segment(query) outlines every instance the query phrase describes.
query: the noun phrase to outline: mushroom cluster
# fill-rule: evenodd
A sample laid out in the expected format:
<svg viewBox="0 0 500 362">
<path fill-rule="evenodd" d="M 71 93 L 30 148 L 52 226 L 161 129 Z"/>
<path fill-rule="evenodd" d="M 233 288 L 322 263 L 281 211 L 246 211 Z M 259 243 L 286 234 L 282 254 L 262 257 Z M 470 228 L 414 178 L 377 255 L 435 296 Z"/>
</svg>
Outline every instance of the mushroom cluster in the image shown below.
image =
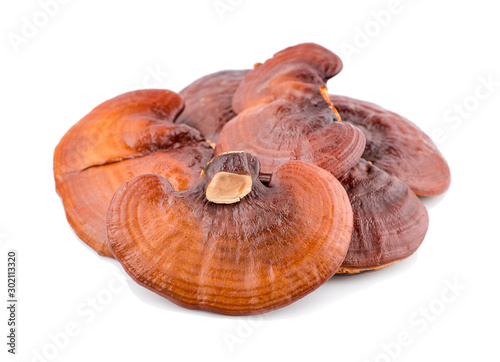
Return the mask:
<svg viewBox="0 0 500 362">
<path fill-rule="evenodd" d="M 287 48 L 250 70 L 226 70 L 203 77 L 176 94 L 167 90 L 145 90 L 129 92 L 102 103 L 71 128 L 56 147 L 54 158 L 55 189 L 62 199 L 68 221 L 78 236 L 99 254 L 116 258 L 135 282 L 184 307 L 231 315 L 244 315 L 262 313 L 285 306 L 315 290 L 335 274 L 354 274 L 384 268 L 412 255 L 424 239 L 428 225 L 428 213 L 418 196 L 436 196 L 446 191 L 450 183 L 450 172 L 446 162 L 430 138 L 414 124 L 399 115 L 368 102 L 328 93 L 326 82 L 342 70 L 342 62 L 334 53 L 316 44 L 307 43 Z"/>
</svg>

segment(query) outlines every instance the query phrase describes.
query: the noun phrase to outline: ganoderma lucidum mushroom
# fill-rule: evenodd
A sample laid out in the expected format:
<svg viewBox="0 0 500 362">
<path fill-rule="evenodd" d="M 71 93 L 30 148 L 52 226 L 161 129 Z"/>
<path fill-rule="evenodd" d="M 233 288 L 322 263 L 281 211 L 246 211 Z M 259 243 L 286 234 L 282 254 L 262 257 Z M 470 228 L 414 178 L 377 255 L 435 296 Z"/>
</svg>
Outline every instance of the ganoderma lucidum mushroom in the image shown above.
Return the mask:
<svg viewBox="0 0 500 362">
<path fill-rule="evenodd" d="M 288 305 L 316 289 L 333 275 L 345 257 L 350 242 L 352 227 L 352 210 L 345 190 L 330 173 L 310 163 L 294 161 L 283 164 L 274 170 L 268 188 L 259 181 L 259 163 L 256 157 L 244 152 L 219 155 L 205 167 L 200 180 L 193 188 L 185 191 L 175 191 L 167 179 L 157 175 L 141 175 L 127 182 L 118 189 L 110 204 L 107 217 L 107 234 L 110 247 L 115 257 L 136 282 L 181 306 L 192 309 L 201 309 L 228 315 L 244 315 L 261 313 Z"/>
<path fill-rule="evenodd" d="M 191 188 L 199 177 L 202 167 L 213 157 L 213 150 L 204 140 L 198 131 L 186 125 L 172 123 L 183 109 L 182 99 L 175 93 L 165 90 L 141 90 L 123 94 L 99 105 L 70 129 L 64 136 L 56 148 L 54 156 L 54 171 L 57 193 L 61 196 L 69 223 L 80 238 L 101 255 L 112 256 L 106 242 L 105 225 L 105 217 L 109 203 L 114 193 L 122 183 L 138 175 L 146 173 L 155 173 L 168 177 L 173 187 L 179 190 Z"/>
<path fill-rule="evenodd" d="M 257 155 L 262 165 L 262 176 L 270 175 L 276 167 L 285 162 L 292 160 L 308 161 L 327 170 L 337 177 L 342 175 L 357 163 L 364 149 L 364 137 L 361 131 L 350 124 L 336 120 L 335 116 L 328 104 L 322 97 L 313 101 L 307 98 L 301 101 L 291 102 L 281 99 L 261 106 L 251 108 L 241 113 L 224 126 L 219 138 L 219 142 L 216 147 L 216 153 L 221 153 L 233 150 L 243 150 Z"/>
<path fill-rule="evenodd" d="M 212 144 L 217 143 L 220 131 L 224 125 L 236 115 L 232 108 L 232 104 L 233 96 L 237 88 L 249 70 L 225 70 L 205 76 L 195 81 L 185 88 L 179 93 L 185 104 L 185 108 L 177 119 L 175 123 L 183 123 L 195 128 Z"/>
<path fill-rule="evenodd" d="M 383 268 L 411 256 L 421 244 L 428 228 L 428 213 L 416 194 L 427 196 L 442 194 L 450 185 L 449 166 L 430 139 L 416 126 L 401 116 L 370 103 L 328 93 L 325 82 L 342 70 L 342 63 L 336 55 L 317 44 L 305 43 L 282 50 L 262 64 L 256 64 L 252 70 L 223 71 L 200 78 L 177 94 L 164 90 L 145 90 L 126 93 L 98 106 L 68 131 L 56 148 L 54 158 L 56 189 L 62 199 L 68 220 L 78 236 L 100 254 L 115 257 L 136 282 L 181 306 L 231 315 L 245 315 L 263 313 L 288 305 L 316 289 L 336 273 L 353 274 Z"/>
<path fill-rule="evenodd" d="M 317 90 L 322 87 L 326 87 L 326 81 L 340 72 L 342 68 L 342 63 L 339 57 L 327 49 L 317 44 L 311 43 L 305 43 L 287 48 L 277 53 L 262 64 L 257 63 L 252 71 L 247 74 L 237 89 L 234 95 L 232 108 L 237 114 L 246 109 L 273 101 L 280 98 L 290 100 L 307 97 L 308 90 Z M 316 93 L 312 93 L 311 97 L 317 97 Z"/>
<path fill-rule="evenodd" d="M 336 55 L 319 45 L 307 43 L 288 48 L 280 52 L 248 73 L 238 87 L 233 98 L 233 109 L 239 114 L 222 128 L 216 148 L 216 154 L 237 150 L 241 150 L 255 154 L 261 162 L 263 177 L 268 177 L 275 167 L 290 160 L 301 160 L 311 162 L 327 170 L 336 176 L 342 175 L 357 163 L 364 149 L 364 136 L 360 130 L 350 124 L 341 122 L 336 111 L 330 102 L 325 88 L 326 80 L 339 72 L 343 65 Z"/>
<path fill-rule="evenodd" d="M 362 157 L 388 173 L 399 178 L 404 182 L 417 194 L 423 196 L 433 196 L 441 194 L 447 190 L 450 184 L 450 171 L 446 161 L 430 138 L 414 124 L 402 116 L 371 103 L 343 96 L 330 95 L 330 100 L 338 111 L 343 121 L 353 124 L 363 131 L 366 138 L 366 146 Z"/>
<path fill-rule="evenodd" d="M 348 253 L 341 267 L 337 273 L 354 274 L 362 272 L 380 269 L 407 258 L 417 250 L 424 238 L 428 227 L 428 214 L 426 208 L 420 200 L 404 182 L 362 159 L 357 165 L 339 179 L 346 190 L 354 213 L 352 238 Z"/>
</svg>

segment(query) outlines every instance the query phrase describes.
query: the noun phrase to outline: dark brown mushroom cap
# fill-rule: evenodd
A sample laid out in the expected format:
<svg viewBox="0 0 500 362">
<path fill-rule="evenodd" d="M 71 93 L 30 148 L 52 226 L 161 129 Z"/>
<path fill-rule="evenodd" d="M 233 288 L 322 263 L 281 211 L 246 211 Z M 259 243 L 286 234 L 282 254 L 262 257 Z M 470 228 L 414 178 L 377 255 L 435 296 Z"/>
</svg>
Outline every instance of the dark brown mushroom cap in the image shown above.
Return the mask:
<svg viewBox="0 0 500 362">
<path fill-rule="evenodd" d="M 364 271 L 377 270 L 409 257 L 417 250 L 424 238 L 428 227 L 428 213 L 423 204 L 404 182 L 395 177 L 388 174 L 379 168 L 361 159 L 358 164 L 343 176 L 338 179 L 346 190 L 350 200 L 354 216 L 352 238 L 348 253 L 338 273 L 355 274 Z"/>
<path fill-rule="evenodd" d="M 267 104 L 245 110 L 223 127 L 216 149 L 216 153 L 238 150 L 249 152 L 256 155 L 261 163 L 261 172 L 265 175 L 271 174 L 276 167 L 285 162 L 292 160 L 299 160 L 311 162 L 327 170 L 337 177 L 343 174 L 357 163 L 364 149 L 364 137 L 362 132 L 350 124 L 337 121 L 335 114 L 329 107 L 328 103 L 319 95 L 319 97 L 305 97 L 292 102 L 280 99 Z"/>
<path fill-rule="evenodd" d="M 197 80 L 182 90 L 180 94 L 185 103 L 185 107 L 180 116 L 177 118 L 176 123 L 183 123 L 195 128 L 209 141 L 215 143 L 217 142 L 219 133 L 223 126 L 236 115 L 232 108 L 232 102 L 233 96 L 237 88 L 249 70 L 227 70 L 211 74 L 203 77 Z"/>
<path fill-rule="evenodd" d="M 353 124 L 362 130 L 366 138 L 366 147 L 362 157 L 388 173 L 399 178 L 409 186 L 416 194 L 424 196 L 435 196 L 444 192 L 449 188 L 451 178 L 448 164 L 430 138 L 414 124 L 402 116 L 371 103 L 343 96 L 330 95 L 330 100 L 338 111 L 342 120 Z"/>
<path fill-rule="evenodd" d="M 237 114 L 246 109 L 264 103 L 268 103 L 278 98 L 294 97 L 294 93 L 307 93 L 302 90 L 305 84 L 317 89 L 321 86 L 326 86 L 326 81 L 340 72 L 342 68 L 342 63 L 339 57 L 327 49 L 314 43 L 305 43 L 287 48 L 279 52 L 262 64 L 257 64 L 253 70 L 247 74 L 237 89 L 234 95 L 232 108 Z"/>
<path fill-rule="evenodd" d="M 258 179 L 259 165 L 256 158 L 246 153 L 231 153 L 217 157 L 207 165 L 202 178 L 194 188 L 180 192 L 174 190 L 166 178 L 155 175 L 141 175 L 127 182 L 118 189 L 110 205 L 107 217 L 107 234 L 111 249 L 129 275 L 140 284 L 181 306 L 192 309 L 201 309 L 229 315 L 242 315 L 262 313 L 288 305 L 317 288 L 333 275 L 343 260 L 350 241 L 352 222 L 352 211 L 345 190 L 329 172 L 309 163 L 295 161 L 284 164 L 275 170 L 269 187 L 264 186 Z M 232 170 L 238 175 L 250 175 L 252 182 L 251 191 L 238 202 L 230 204 L 221 204 L 208 201 L 206 197 L 207 188 L 217 174 Z"/>
<path fill-rule="evenodd" d="M 94 109 L 67 132 L 56 148 L 54 156 L 54 172 L 57 192 L 61 196 L 69 223 L 79 237 L 101 255 L 112 256 L 106 242 L 105 227 L 105 219 L 108 205 L 114 193 L 122 183 L 138 175 L 146 173 L 157 173 L 169 178 L 175 189 L 187 189 L 197 181 L 203 165 L 212 157 L 213 151 L 197 131 L 186 125 L 177 125 L 172 122 L 182 109 L 182 101 L 177 94 L 164 90 L 142 90 L 124 94 L 103 103 Z"/>
</svg>

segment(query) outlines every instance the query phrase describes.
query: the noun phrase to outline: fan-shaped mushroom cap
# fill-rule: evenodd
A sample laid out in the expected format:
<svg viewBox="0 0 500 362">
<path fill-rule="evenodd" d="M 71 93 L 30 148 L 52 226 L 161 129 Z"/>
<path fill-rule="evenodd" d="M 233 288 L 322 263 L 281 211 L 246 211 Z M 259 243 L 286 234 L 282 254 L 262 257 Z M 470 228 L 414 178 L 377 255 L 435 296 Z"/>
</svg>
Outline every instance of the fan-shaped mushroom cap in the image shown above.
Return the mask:
<svg viewBox="0 0 500 362">
<path fill-rule="evenodd" d="M 313 43 L 305 43 L 287 48 L 279 52 L 262 64 L 257 64 L 253 70 L 247 74 L 237 89 L 233 99 L 233 108 L 236 113 L 240 113 L 245 109 L 264 103 L 268 103 L 278 98 L 287 98 L 297 92 L 306 93 L 301 89 L 306 84 L 316 89 L 326 86 L 326 81 L 340 72 L 342 68 L 342 63 L 339 57 L 324 47 Z"/>
<path fill-rule="evenodd" d="M 294 161 L 281 165 L 274 172 L 268 188 L 259 181 L 259 164 L 257 158 L 246 153 L 230 153 L 217 157 L 207 165 L 198 184 L 191 189 L 180 192 L 174 190 L 166 178 L 155 175 L 141 175 L 127 182 L 118 189 L 111 202 L 107 217 L 107 235 L 112 252 L 132 278 L 145 287 L 186 308 L 206 310 L 229 315 L 241 315 L 263 313 L 289 304 L 316 289 L 333 275 L 343 260 L 350 241 L 352 224 L 352 211 L 345 190 L 329 172 L 309 163 Z M 233 199 L 232 204 L 213 202 L 206 198 L 209 190 L 218 189 L 223 200 Z M 232 180 L 218 178 L 221 173 L 232 174 Z"/>
<path fill-rule="evenodd" d="M 395 177 L 388 174 L 379 168 L 361 159 L 358 164 L 343 176 L 339 180 L 346 190 L 351 202 L 354 216 L 352 238 L 348 253 L 338 273 L 355 274 L 364 271 L 377 270 L 409 257 L 417 250 L 424 238 L 428 227 L 428 213 L 423 204 L 404 182 Z"/>
<path fill-rule="evenodd" d="M 223 128 L 216 149 L 216 153 L 227 152 L 233 150 L 242 150 L 256 155 L 261 163 L 261 171 L 263 175 L 270 175 L 275 168 L 285 162 L 292 160 L 300 160 L 310 162 L 327 170 L 337 177 L 342 175 L 357 163 L 364 149 L 364 136 L 360 130 L 348 123 L 336 121 L 335 115 L 323 98 L 319 97 L 313 100 L 306 98 L 298 100 L 294 103 L 280 99 L 264 105 L 243 111 Z"/>
<path fill-rule="evenodd" d="M 446 161 L 430 138 L 414 124 L 402 116 L 371 103 L 343 96 L 330 95 L 330 100 L 338 111 L 342 120 L 353 124 L 362 130 L 366 138 L 366 147 L 362 157 L 388 173 L 404 181 L 416 194 L 424 196 L 433 196 L 438 195 L 446 191 L 450 184 L 450 171 Z"/>
<path fill-rule="evenodd" d="M 232 108 L 232 102 L 233 96 L 237 88 L 249 70 L 227 70 L 211 74 L 203 77 L 197 80 L 182 90 L 180 94 L 185 103 L 185 107 L 181 115 L 177 118 L 176 123 L 183 123 L 195 128 L 208 140 L 213 143 L 217 143 L 219 132 L 224 125 L 236 115 Z"/>
<path fill-rule="evenodd" d="M 262 167 L 262 181 L 267 179 L 276 166 L 291 160 L 299 160 L 311 162 L 329 171 L 336 176 L 340 176 L 356 164 L 364 149 L 364 136 L 356 127 L 340 122 L 337 112 L 331 104 L 325 87 L 327 79 L 338 73 L 342 67 L 340 59 L 330 51 L 316 44 L 306 43 L 282 50 L 263 64 L 259 64 L 247 74 L 237 89 L 233 99 L 233 109 L 239 114 L 223 127 L 216 149 L 216 153 L 241 150 L 255 154 L 260 160 Z"/>
<path fill-rule="evenodd" d="M 177 125 L 172 122 L 184 107 L 181 98 L 175 93 L 164 90 L 142 90 L 123 94 L 99 105 L 69 130 L 61 140 L 56 148 L 54 156 L 54 172 L 57 192 L 61 196 L 69 223 L 79 237 L 101 255 L 112 256 L 107 245 L 105 233 L 105 220 L 107 208 L 114 193 L 122 183 L 138 175 L 146 173 L 157 173 L 168 178 L 175 189 L 186 189 L 192 186 L 197 180 L 202 167 L 213 156 L 213 151 L 197 131 L 186 125 Z"/>
</svg>

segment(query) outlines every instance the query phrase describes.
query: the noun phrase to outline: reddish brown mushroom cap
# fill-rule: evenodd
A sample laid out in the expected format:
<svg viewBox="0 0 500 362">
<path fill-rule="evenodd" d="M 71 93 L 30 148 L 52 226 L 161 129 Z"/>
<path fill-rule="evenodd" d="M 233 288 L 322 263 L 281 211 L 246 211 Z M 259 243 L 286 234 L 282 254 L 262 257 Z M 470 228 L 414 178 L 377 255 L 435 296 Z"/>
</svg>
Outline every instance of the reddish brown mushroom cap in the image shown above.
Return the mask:
<svg viewBox="0 0 500 362">
<path fill-rule="evenodd" d="M 263 174 L 261 180 L 265 181 L 278 165 L 291 160 L 299 160 L 311 162 L 329 171 L 336 176 L 340 176 L 356 164 L 364 150 L 364 137 L 361 131 L 351 125 L 342 123 L 330 102 L 325 85 L 327 80 L 341 70 L 342 64 L 339 58 L 328 50 L 316 44 L 306 43 L 283 50 L 247 74 L 237 89 L 233 99 L 233 109 L 239 114 L 223 127 L 215 152 L 244 151 L 255 154 L 260 160 Z"/>
<path fill-rule="evenodd" d="M 301 103 L 294 103 L 283 100 L 279 100 L 257 107 L 251 108 L 241 113 L 225 126 L 220 135 L 216 153 L 227 152 L 233 150 L 241 150 L 255 154 L 260 160 L 262 174 L 269 175 L 278 165 L 291 160 L 300 160 L 310 162 L 327 170 L 337 177 L 343 174 L 357 163 L 364 149 L 364 136 L 360 130 L 348 123 L 336 121 L 335 115 L 324 100 L 320 97 L 313 100 L 304 98 Z"/>
<path fill-rule="evenodd" d="M 232 108 L 232 100 L 236 89 L 249 71 L 247 70 L 227 70 L 211 74 L 203 77 L 197 80 L 182 90 L 180 94 L 185 103 L 185 107 L 181 115 L 177 118 L 176 123 L 183 123 L 195 128 L 210 142 L 217 143 L 219 133 L 223 126 L 236 115 Z"/>
<path fill-rule="evenodd" d="M 423 204 L 405 183 L 362 159 L 358 164 L 343 176 L 339 180 L 346 190 L 350 200 L 354 214 L 352 240 L 346 257 L 338 273 L 354 274 L 365 271 L 377 270 L 409 257 L 417 250 L 424 238 L 428 227 L 428 213 Z"/>
<path fill-rule="evenodd" d="M 186 125 L 177 125 L 172 122 L 182 109 L 182 101 L 177 94 L 164 90 L 143 90 L 124 94 L 103 103 L 94 109 L 67 132 L 56 148 L 54 156 L 54 172 L 57 192 L 61 196 L 69 223 L 79 237 L 101 255 L 112 256 L 106 242 L 105 229 L 105 219 L 108 205 L 114 193 L 122 183 L 138 175 L 146 173 L 156 173 L 168 177 L 175 189 L 186 189 L 192 186 L 197 180 L 202 167 L 213 155 L 213 151 L 197 131 Z"/>
<path fill-rule="evenodd" d="M 317 89 L 321 86 L 325 86 L 327 80 L 340 72 L 342 68 L 342 63 L 339 57 L 324 47 L 313 43 L 304 43 L 287 48 L 277 53 L 263 64 L 257 64 L 253 70 L 247 74 L 237 89 L 233 99 L 233 108 L 236 113 L 240 113 L 245 109 L 264 103 L 268 103 L 278 98 L 297 98 L 296 92 L 301 98 L 305 86 Z"/>
<path fill-rule="evenodd" d="M 284 164 L 276 169 L 268 188 L 258 180 L 259 166 L 256 158 L 246 153 L 231 153 L 217 157 L 207 165 L 202 178 L 194 188 L 180 192 L 174 190 L 166 178 L 155 175 L 141 175 L 127 182 L 114 194 L 107 216 L 107 235 L 112 252 L 133 279 L 145 287 L 186 308 L 206 310 L 229 315 L 242 315 L 262 313 L 287 305 L 316 289 L 333 275 L 345 257 L 350 241 L 352 225 L 352 211 L 345 190 L 329 172 L 309 163 L 295 161 Z M 241 186 L 251 186 L 251 190 L 232 204 L 215 203 L 207 199 L 208 188 L 227 187 L 228 183 L 219 181 L 218 175 L 223 173 L 243 182 Z M 235 182 L 233 191 L 239 191 L 241 187 Z"/>
<path fill-rule="evenodd" d="M 414 124 L 402 116 L 371 103 L 343 96 L 330 95 L 330 100 L 338 111 L 343 121 L 351 123 L 360 128 L 366 137 L 366 147 L 362 157 L 388 173 L 404 181 L 416 194 L 424 196 L 435 196 L 444 192 L 449 188 L 451 178 L 448 164 L 430 138 Z"/>
</svg>

